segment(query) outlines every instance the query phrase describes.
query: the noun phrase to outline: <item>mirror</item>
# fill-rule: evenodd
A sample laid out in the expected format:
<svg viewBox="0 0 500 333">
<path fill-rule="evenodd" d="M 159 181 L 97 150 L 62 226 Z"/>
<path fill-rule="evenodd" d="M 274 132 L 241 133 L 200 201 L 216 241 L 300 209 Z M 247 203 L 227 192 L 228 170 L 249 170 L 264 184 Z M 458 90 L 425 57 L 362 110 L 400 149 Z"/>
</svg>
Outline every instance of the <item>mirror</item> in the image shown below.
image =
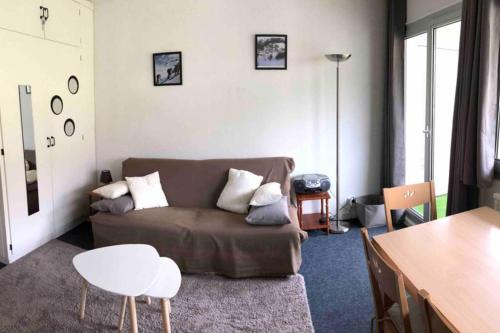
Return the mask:
<svg viewBox="0 0 500 333">
<path fill-rule="evenodd" d="M 68 88 L 71 94 L 75 94 L 78 92 L 79 88 L 79 83 L 78 79 L 74 76 L 71 76 L 68 80 Z"/>
<path fill-rule="evenodd" d="M 64 131 L 67 136 L 71 136 L 74 134 L 75 130 L 75 125 L 73 120 L 71 119 L 67 119 L 64 124 Z"/>
<path fill-rule="evenodd" d="M 20 108 L 21 118 L 22 136 L 24 155 L 24 161 L 23 166 L 25 174 L 26 187 L 27 197 L 28 215 L 31 215 L 39 211 L 38 181 L 37 180 L 37 168 L 36 153 L 33 118 L 31 94 L 31 86 L 27 85 L 18 85 L 19 93 Z"/>
<path fill-rule="evenodd" d="M 51 99 L 51 109 L 54 114 L 57 115 L 61 114 L 63 110 L 63 102 L 60 96 L 56 95 Z"/>
</svg>

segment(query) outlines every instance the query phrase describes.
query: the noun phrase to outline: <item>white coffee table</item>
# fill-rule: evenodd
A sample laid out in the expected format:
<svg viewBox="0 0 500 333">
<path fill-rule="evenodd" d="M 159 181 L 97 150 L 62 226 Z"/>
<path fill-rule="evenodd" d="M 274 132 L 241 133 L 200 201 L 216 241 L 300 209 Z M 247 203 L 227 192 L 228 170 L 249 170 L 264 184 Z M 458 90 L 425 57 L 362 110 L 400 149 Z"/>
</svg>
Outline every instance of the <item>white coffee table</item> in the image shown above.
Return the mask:
<svg viewBox="0 0 500 333">
<path fill-rule="evenodd" d="M 171 333 L 170 320 L 170 314 L 171 310 L 170 301 L 177 293 L 181 284 L 181 273 L 178 266 L 172 259 L 165 257 L 160 257 L 160 269 L 156 281 L 144 295 L 149 299 L 149 297 L 160 299 L 162 319 L 163 321 L 163 329 L 164 333 Z M 123 297 L 122 304 L 118 326 L 119 331 L 122 330 L 125 317 L 125 313 L 127 300 L 127 297 Z"/>
<path fill-rule="evenodd" d="M 127 297 L 130 312 L 131 332 L 137 332 L 137 320 L 135 298 L 146 293 L 154 284 L 160 270 L 160 258 L 158 252 L 152 246 L 140 244 L 127 244 L 100 248 L 82 253 L 73 258 L 73 264 L 78 273 L 84 278 L 81 296 L 80 319 L 84 320 L 86 297 L 89 283 L 96 287 L 112 293 Z"/>
</svg>

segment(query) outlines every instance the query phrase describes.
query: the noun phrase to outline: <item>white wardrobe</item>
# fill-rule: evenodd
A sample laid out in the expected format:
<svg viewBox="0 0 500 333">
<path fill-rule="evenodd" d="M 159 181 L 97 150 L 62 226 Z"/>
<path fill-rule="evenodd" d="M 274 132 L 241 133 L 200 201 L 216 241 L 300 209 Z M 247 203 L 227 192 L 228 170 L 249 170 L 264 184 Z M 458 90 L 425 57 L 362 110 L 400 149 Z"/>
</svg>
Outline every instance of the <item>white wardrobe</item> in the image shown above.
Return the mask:
<svg viewBox="0 0 500 333">
<path fill-rule="evenodd" d="M 93 51 L 93 4 L 86 0 L 0 0 L 0 145 L 2 149 L 0 168 L 1 197 L 0 204 L 0 262 L 11 262 L 66 232 L 84 219 L 88 211 L 88 199 L 86 194 L 96 183 Z"/>
</svg>

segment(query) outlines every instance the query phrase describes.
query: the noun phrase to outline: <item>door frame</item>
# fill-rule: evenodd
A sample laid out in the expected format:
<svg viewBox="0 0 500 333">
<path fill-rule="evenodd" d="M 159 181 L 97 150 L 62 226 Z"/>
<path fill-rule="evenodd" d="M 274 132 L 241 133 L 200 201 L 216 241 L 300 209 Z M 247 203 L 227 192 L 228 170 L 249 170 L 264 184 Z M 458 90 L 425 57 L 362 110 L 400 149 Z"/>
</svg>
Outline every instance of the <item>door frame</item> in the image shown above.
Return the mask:
<svg viewBox="0 0 500 333">
<path fill-rule="evenodd" d="M 7 197 L 7 187 L 6 176 L 5 167 L 6 169 L 5 160 L 5 153 L 0 154 L 1 158 L 0 169 L 0 262 L 7 264 L 9 263 L 9 258 L 13 253 L 12 246 L 12 237 L 11 232 L 9 211 Z M 1 110 L 0 106 L 0 146 L 3 152 L 4 147 L 3 142 L 3 132 Z"/>
</svg>

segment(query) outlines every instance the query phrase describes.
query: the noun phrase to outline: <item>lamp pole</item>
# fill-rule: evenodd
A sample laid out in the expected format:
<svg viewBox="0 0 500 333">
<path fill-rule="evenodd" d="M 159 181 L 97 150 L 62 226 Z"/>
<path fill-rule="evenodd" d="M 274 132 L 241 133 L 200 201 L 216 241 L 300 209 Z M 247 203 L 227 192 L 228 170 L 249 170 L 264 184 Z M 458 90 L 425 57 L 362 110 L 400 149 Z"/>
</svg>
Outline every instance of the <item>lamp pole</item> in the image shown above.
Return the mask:
<svg viewBox="0 0 500 333">
<path fill-rule="evenodd" d="M 340 224 L 340 214 L 339 177 L 339 164 L 339 147 L 340 149 L 339 140 L 339 128 L 340 130 L 339 121 L 340 117 L 339 110 L 339 86 L 340 82 L 339 73 L 340 62 L 348 60 L 351 56 L 351 54 L 329 54 L 324 56 L 331 61 L 336 62 L 336 128 L 336 191 L 335 195 L 336 199 L 336 223 L 330 227 L 330 232 L 334 234 L 341 234 L 346 233 L 350 229 L 346 226 Z"/>
</svg>

